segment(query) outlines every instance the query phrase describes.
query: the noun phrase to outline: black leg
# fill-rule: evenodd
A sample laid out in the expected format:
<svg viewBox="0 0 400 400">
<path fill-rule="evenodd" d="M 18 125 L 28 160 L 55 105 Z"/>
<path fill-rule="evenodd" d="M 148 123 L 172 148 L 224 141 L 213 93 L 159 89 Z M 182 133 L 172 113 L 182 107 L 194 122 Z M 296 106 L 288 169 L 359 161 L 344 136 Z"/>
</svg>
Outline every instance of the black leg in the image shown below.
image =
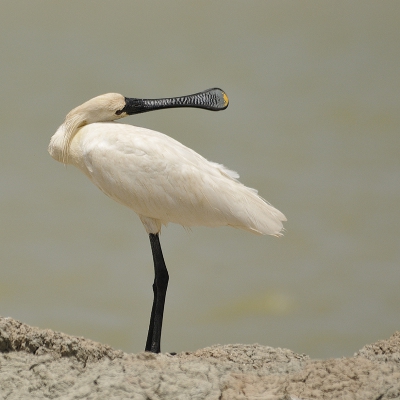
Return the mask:
<svg viewBox="0 0 400 400">
<path fill-rule="evenodd" d="M 162 252 L 158 234 L 149 234 L 149 235 L 153 256 L 155 275 L 153 286 L 154 297 L 148 333 L 145 351 L 156 353 L 160 352 L 161 333 L 165 300 L 169 277 L 167 269 L 164 260 Z"/>
</svg>

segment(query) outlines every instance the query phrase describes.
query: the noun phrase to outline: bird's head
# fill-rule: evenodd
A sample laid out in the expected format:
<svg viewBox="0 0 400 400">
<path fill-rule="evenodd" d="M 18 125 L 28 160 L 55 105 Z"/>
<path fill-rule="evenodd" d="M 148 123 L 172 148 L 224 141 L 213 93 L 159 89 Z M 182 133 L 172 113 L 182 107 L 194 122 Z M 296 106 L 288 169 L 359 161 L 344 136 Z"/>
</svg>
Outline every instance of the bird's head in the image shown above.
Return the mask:
<svg viewBox="0 0 400 400">
<path fill-rule="evenodd" d="M 201 108 L 216 111 L 223 110 L 228 106 L 229 102 L 227 95 L 221 89 L 213 88 L 202 92 L 191 95 L 173 98 L 151 99 L 131 98 L 125 97 L 120 94 L 112 93 L 105 94 L 95 97 L 70 111 L 66 117 L 65 124 L 73 126 L 75 129 L 88 124 L 98 122 L 107 122 L 122 118 L 126 116 L 156 110 L 168 108 L 189 107 Z"/>
<path fill-rule="evenodd" d="M 120 112 L 126 105 L 125 97 L 120 94 L 114 93 L 108 93 L 92 98 L 69 112 L 66 117 L 65 124 L 73 124 L 75 129 L 88 124 L 98 122 L 109 122 L 126 116 L 128 114 Z"/>
<path fill-rule="evenodd" d="M 55 147 L 54 143 L 60 135 L 62 143 L 61 159 L 63 163 L 67 163 L 70 142 L 80 128 L 86 125 L 99 122 L 109 122 L 130 115 L 156 110 L 171 108 L 189 107 L 200 108 L 215 111 L 223 110 L 228 107 L 229 101 L 225 92 L 217 88 L 213 88 L 191 95 L 171 98 L 151 99 L 129 98 L 116 93 L 110 93 L 97 96 L 75 108 L 68 113 L 63 124 L 59 129 L 50 144 L 49 150 L 51 154 L 55 153 Z"/>
<path fill-rule="evenodd" d="M 68 163 L 68 159 L 70 144 L 77 131 L 82 127 L 89 124 L 99 122 L 109 122 L 126 116 L 127 114 L 119 111 L 125 107 L 126 103 L 125 97 L 120 94 L 114 93 L 108 93 L 91 99 L 70 111 L 67 115 L 64 122 L 59 128 L 56 133 L 51 139 L 49 146 L 49 152 L 54 158 L 66 164 Z"/>
</svg>

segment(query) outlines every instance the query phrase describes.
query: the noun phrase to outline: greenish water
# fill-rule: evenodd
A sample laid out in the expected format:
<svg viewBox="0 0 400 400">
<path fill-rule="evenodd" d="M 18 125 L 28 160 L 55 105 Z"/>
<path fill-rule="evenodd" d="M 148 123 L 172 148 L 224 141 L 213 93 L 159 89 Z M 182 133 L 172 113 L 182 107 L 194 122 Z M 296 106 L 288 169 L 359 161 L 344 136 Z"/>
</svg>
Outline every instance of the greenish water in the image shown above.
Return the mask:
<svg viewBox="0 0 400 400">
<path fill-rule="evenodd" d="M 400 296 L 400 212 L 399 110 L 400 18 L 398 1 L 269 2 L 211 1 L 122 1 L 2 2 L 0 17 L 1 84 L 0 183 L 0 313 L 33 325 L 91 338 L 134 353 L 144 349 L 152 298 L 152 260 L 147 235 L 136 215 L 104 196 L 78 171 L 55 162 L 47 153 L 47 143 L 69 110 L 96 95 L 115 91 L 131 97 L 179 96 L 219 85 L 229 94 L 230 107 L 221 113 L 184 109 L 135 116 L 122 121 L 164 132 L 208 158 L 239 172 L 242 183 L 258 189 L 261 195 L 288 216 L 284 238 L 260 237 L 227 228 L 194 228 L 189 232 L 172 224 L 162 231 L 161 241 L 170 276 L 163 335 L 163 351 L 193 350 L 217 343 L 254 343 L 288 348 L 317 357 L 350 355 L 365 344 L 386 337 L 399 328 Z"/>
</svg>

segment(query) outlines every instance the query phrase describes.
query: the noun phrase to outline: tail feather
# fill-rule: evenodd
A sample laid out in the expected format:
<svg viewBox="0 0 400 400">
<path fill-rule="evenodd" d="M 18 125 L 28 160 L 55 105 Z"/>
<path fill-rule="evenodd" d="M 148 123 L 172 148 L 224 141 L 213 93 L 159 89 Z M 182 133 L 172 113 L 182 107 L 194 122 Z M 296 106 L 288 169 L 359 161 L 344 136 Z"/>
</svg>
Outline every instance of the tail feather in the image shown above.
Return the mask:
<svg viewBox="0 0 400 400">
<path fill-rule="evenodd" d="M 227 225 L 261 235 L 267 235 L 282 236 L 284 230 L 282 222 L 287 220 L 284 214 L 270 204 L 263 198 L 259 196 L 257 190 L 244 185 L 238 180 L 239 176 L 236 172 L 231 170 L 220 164 L 214 163 L 210 163 L 219 170 L 222 176 L 229 179 L 228 181 L 223 180 L 219 189 L 217 201 L 223 201 L 225 208 L 228 207 L 231 218 Z M 224 191 L 227 196 L 220 196 Z"/>
<path fill-rule="evenodd" d="M 283 227 L 283 222 L 287 220 L 284 214 L 270 204 L 251 189 L 246 187 L 243 184 L 242 189 L 241 198 L 235 205 L 235 210 L 232 210 L 236 221 L 230 225 L 237 228 L 246 230 L 253 233 L 263 235 L 267 235 L 282 236 L 284 228 Z"/>
</svg>

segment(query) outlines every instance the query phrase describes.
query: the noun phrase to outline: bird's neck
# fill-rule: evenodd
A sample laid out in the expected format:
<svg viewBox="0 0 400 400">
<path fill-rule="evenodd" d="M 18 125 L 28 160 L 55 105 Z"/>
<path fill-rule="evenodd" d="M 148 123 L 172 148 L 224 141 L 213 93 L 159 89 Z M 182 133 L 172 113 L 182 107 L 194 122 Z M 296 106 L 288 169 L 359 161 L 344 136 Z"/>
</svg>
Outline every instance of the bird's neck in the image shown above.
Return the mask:
<svg viewBox="0 0 400 400">
<path fill-rule="evenodd" d="M 48 150 L 51 156 L 56 160 L 65 164 L 68 164 L 68 160 L 70 151 L 70 145 L 73 138 L 76 134 L 80 127 L 86 124 L 86 120 L 78 114 L 73 115 L 75 116 L 69 118 L 67 117 L 64 123 L 60 126 L 56 132 L 52 137 L 49 145 Z"/>
</svg>

